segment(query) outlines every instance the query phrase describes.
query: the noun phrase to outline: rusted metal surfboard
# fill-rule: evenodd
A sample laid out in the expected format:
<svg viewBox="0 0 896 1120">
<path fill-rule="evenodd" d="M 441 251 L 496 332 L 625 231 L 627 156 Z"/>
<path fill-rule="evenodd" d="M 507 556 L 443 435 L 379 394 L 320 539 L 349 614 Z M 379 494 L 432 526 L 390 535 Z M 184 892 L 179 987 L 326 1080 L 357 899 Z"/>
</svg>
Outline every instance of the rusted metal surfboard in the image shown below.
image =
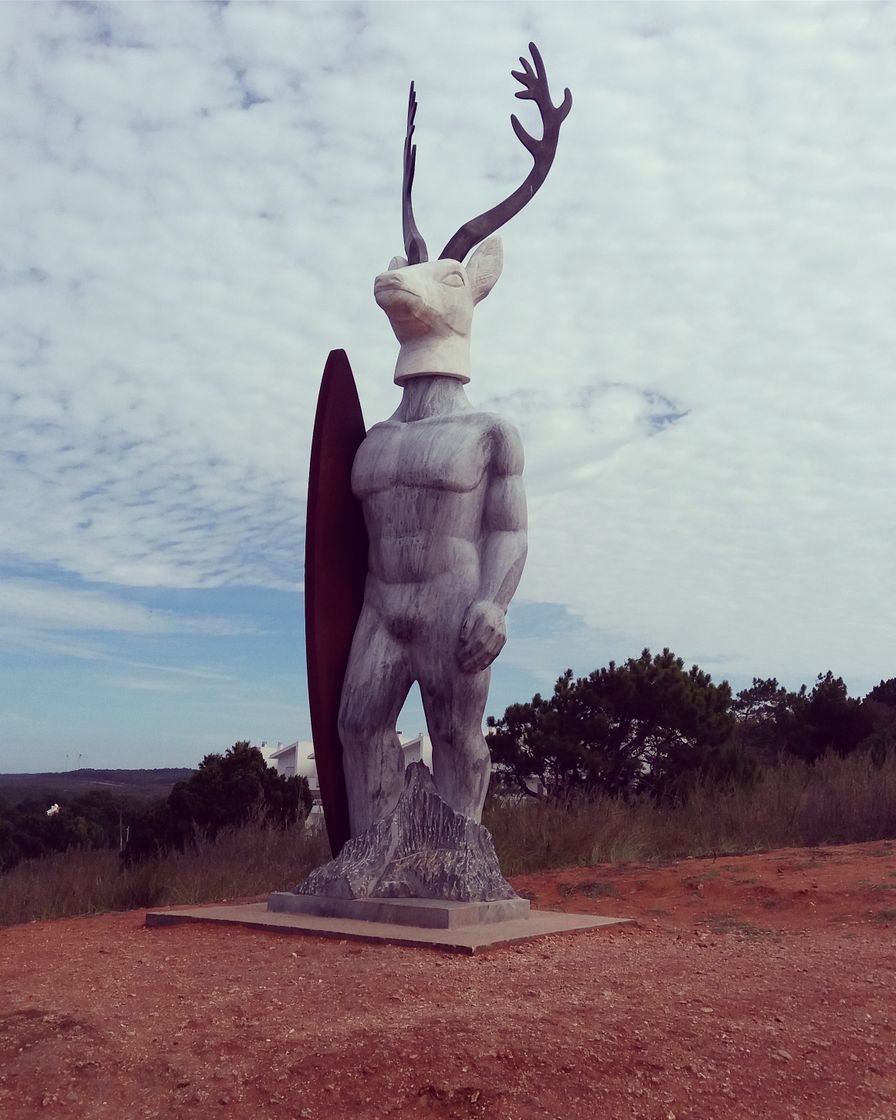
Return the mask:
<svg viewBox="0 0 896 1120">
<path fill-rule="evenodd" d="M 317 404 L 311 454 L 307 510 L 305 554 L 305 620 L 307 667 L 312 734 L 321 799 L 332 852 L 335 858 L 350 835 L 348 807 L 338 726 L 340 697 L 353 635 L 361 611 L 367 568 L 368 539 L 361 505 L 351 492 L 351 471 L 355 454 L 366 433 L 362 413 L 350 364 L 344 350 L 332 350 L 326 363 Z"/>
</svg>

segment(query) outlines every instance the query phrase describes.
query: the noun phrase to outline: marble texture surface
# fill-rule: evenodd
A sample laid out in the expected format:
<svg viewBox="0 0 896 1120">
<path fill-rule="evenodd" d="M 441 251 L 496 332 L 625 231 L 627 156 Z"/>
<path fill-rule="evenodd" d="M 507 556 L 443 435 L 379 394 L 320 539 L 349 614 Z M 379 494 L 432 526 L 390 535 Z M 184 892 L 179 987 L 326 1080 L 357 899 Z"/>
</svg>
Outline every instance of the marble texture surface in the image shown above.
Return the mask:
<svg viewBox="0 0 896 1120">
<path fill-rule="evenodd" d="M 296 889 L 294 894 L 336 899 L 397 898 L 432 899 L 459 902 L 491 902 L 520 899 L 501 874 L 491 837 L 485 827 L 454 811 L 439 797 L 425 763 L 417 762 L 407 768 L 404 789 L 392 813 L 372 825 L 365 833 L 348 841 L 337 858 L 314 870 Z"/>
<path fill-rule="evenodd" d="M 371 428 L 355 456 L 351 487 L 362 503 L 369 539 L 368 570 L 363 608 L 355 634 L 342 691 L 339 721 L 352 836 L 357 836 L 393 810 L 404 784 L 404 764 L 395 724 L 412 683 L 418 682 L 433 748 L 433 774 L 439 794 L 453 810 L 478 822 L 489 782 L 490 756 L 481 731 L 490 678 L 489 667 L 506 641 L 505 614 L 523 568 L 527 549 L 522 447 L 515 427 L 493 414 L 474 410 L 458 377 L 417 376 L 404 383 L 401 403 L 391 418 Z"/>
<path fill-rule="evenodd" d="M 498 416 L 474 409 L 463 388 L 470 375 L 469 347 L 473 310 L 499 279 L 503 261 L 500 237 L 490 237 L 474 251 L 466 265 L 450 258 L 410 265 L 399 257 L 374 281 L 375 298 L 387 315 L 401 346 L 394 378 L 402 387 L 402 399 L 392 416 L 371 428 L 354 456 L 351 489 L 361 503 L 369 541 L 365 593 L 342 688 L 338 722 L 352 838 L 370 837 L 381 828 L 379 843 L 406 845 L 415 828 L 431 829 L 427 844 L 413 844 L 414 859 L 386 891 L 353 884 L 352 876 L 370 877 L 380 854 L 355 852 L 323 892 L 349 897 L 379 893 L 474 899 L 507 897 L 491 844 L 477 832 L 492 767 L 482 728 L 492 663 L 506 641 L 505 613 L 521 576 L 527 550 L 525 497 L 522 484 L 523 453 L 517 429 Z M 419 685 L 432 747 L 432 793 L 424 792 L 420 775 L 408 789 L 396 722 L 413 683 Z M 438 838 L 453 817 L 452 849 Z M 409 814 L 410 792 L 420 819 L 415 825 Z M 490 858 L 497 880 L 482 870 Z M 473 862 L 463 867 L 464 850 Z M 450 817 L 434 811 L 437 802 Z"/>
</svg>

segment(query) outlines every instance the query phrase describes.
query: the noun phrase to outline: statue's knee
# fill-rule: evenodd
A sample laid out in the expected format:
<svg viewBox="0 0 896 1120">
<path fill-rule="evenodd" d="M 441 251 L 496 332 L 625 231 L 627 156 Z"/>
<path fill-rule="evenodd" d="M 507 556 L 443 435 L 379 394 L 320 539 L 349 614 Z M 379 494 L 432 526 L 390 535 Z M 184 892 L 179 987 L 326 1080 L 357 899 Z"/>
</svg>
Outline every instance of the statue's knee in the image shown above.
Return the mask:
<svg viewBox="0 0 896 1120">
<path fill-rule="evenodd" d="M 481 734 L 471 734 L 458 740 L 456 753 L 466 762 L 479 765 L 490 761 L 490 753 L 484 739 Z"/>
<path fill-rule="evenodd" d="M 483 737 L 470 735 L 453 739 L 445 739 L 440 742 L 433 740 L 433 750 L 434 764 L 440 768 L 446 767 L 455 774 L 463 775 L 465 780 L 480 781 L 483 774 L 487 776 L 491 768 L 491 756 Z"/>
<path fill-rule="evenodd" d="M 364 738 L 364 721 L 361 714 L 346 708 L 341 708 L 338 717 L 338 732 L 343 745 L 356 744 Z"/>
</svg>

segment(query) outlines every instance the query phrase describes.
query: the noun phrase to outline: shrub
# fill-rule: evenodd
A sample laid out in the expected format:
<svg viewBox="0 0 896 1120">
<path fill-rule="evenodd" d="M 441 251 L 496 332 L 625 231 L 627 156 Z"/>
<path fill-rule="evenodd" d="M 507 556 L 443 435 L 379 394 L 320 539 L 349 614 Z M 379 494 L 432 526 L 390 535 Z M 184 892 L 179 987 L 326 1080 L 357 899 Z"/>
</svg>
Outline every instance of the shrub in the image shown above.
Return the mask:
<svg viewBox="0 0 896 1120">
<path fill-rule="evenodd" d="M 135 818 L 123 856 L 127 864 L 142 861 L 174 849 L 182 851 L 199 836 L 214 839 L 222 829 L 241 825 L 252 819 L 276 827 L 285 828 L 307 817 L 312 801 L 308 780 L 302 777 L 285 778 L 270 768 L 259 750 L 242 741 L 235 744 L 224 755 L 210 754 L 204 757 L 196 773 L 187 781 L 176 784 L 167 800 L 146 806 Z"/>
<path fill-rule="evenodd" d="M 120 862 L 116 851 L 75 849 L 25 861 L 0 877 L 0 926 L 45 919 L 148 907 L 218 901 L 290 889 L 312 869 L 330 857 L 325 829 L 305 822 L 279 829 L 257 821 L 244 826 L 221 829 L 215 841 L 201 834 L 183 853 L 175 850 L 130 866 Z"/>
<path fill-rule="evenodd" d="M 487 806 L 484 822 L 491 831 L 505 875 L 567 866 L 743 853 L 777 847 L 859 842 L 896 837 L 896 756 L 892 752 L 877 766 L 865 751 L 844 757 L 829 753 L 811 765 L 791 758 L 758 773 L 752 785 L 734 782 L 719 786 L 714 780 L 696 779 L 685 799 L 678 802 L 660 801 L 644 794 L 628 799 L 618 796 L 579 793 L 543 801 L 493 796 Z"/>
</svg>

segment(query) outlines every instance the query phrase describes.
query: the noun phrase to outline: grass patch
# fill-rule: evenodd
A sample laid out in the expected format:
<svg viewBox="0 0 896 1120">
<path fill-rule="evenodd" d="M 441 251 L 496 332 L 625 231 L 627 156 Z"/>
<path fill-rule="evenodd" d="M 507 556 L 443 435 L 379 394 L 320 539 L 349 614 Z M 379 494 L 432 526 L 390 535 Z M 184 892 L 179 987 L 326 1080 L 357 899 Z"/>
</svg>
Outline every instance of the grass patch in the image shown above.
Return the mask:
<svg viewBox="0 0 896 1120">
<path fill-rule="evenodd" d="M 896 909 L 885 909 L 874 914 L 872 920 L 881 923 L 888 924 L 896 921 Z"/>
<path fill-rule="evenodd" d="M 624 799 L 605 796 L 574 796 L 565 800 L 493 799 L 482 820 L 491 831 L 504 873 L 510 875 L 564 867 L 734 855 L 787 847 L 809 847 L 812 861 L 832 859 L 822 846 L 883 840 L 896 836 L 896 752 L 878 769 L 861 753 L 845 758 L 826 756 L 811 766 L 791 759 L 763 773 L 754 788 L 697 786 L 685 804 L 659 805 L 647 797 Z M 881 855 L 892 854 L 892 843 L 876 849 Z"/>
<path fill-rule="evenodd" d="M 151 907 L 210 902 L 293 888 L 311 869 L 329 858 L 329 846 L 323 828 L 298 825 L 284 831 L 253 824 L 221 832 L 215 842 L 199 836 L 194 848 L 181 853 L 175 852 L 130 868 L 123 867 L 115 850 L 73 850 L 21 863 L 0 877 L 0 927 L 31 921 Z"/>
<path fill-rule="evenodd" d="M 614 883 L 604 880 L 595 880 L 576 884 L 570 883 L 560 884 L 559 891 L 562 896 L 567 897 L 578 894 L 591 898 L 618 898 L 618 891 Z"/>
<path fill-rule="evenodd" d="M 707 924 L 710 931 L 716 934 L 735 934 L 744 938 L 755 939 L 773 936 L 773 931 L 756 925 L 731 914 L 713 916 L 708 920 Z"/>
</svg>

